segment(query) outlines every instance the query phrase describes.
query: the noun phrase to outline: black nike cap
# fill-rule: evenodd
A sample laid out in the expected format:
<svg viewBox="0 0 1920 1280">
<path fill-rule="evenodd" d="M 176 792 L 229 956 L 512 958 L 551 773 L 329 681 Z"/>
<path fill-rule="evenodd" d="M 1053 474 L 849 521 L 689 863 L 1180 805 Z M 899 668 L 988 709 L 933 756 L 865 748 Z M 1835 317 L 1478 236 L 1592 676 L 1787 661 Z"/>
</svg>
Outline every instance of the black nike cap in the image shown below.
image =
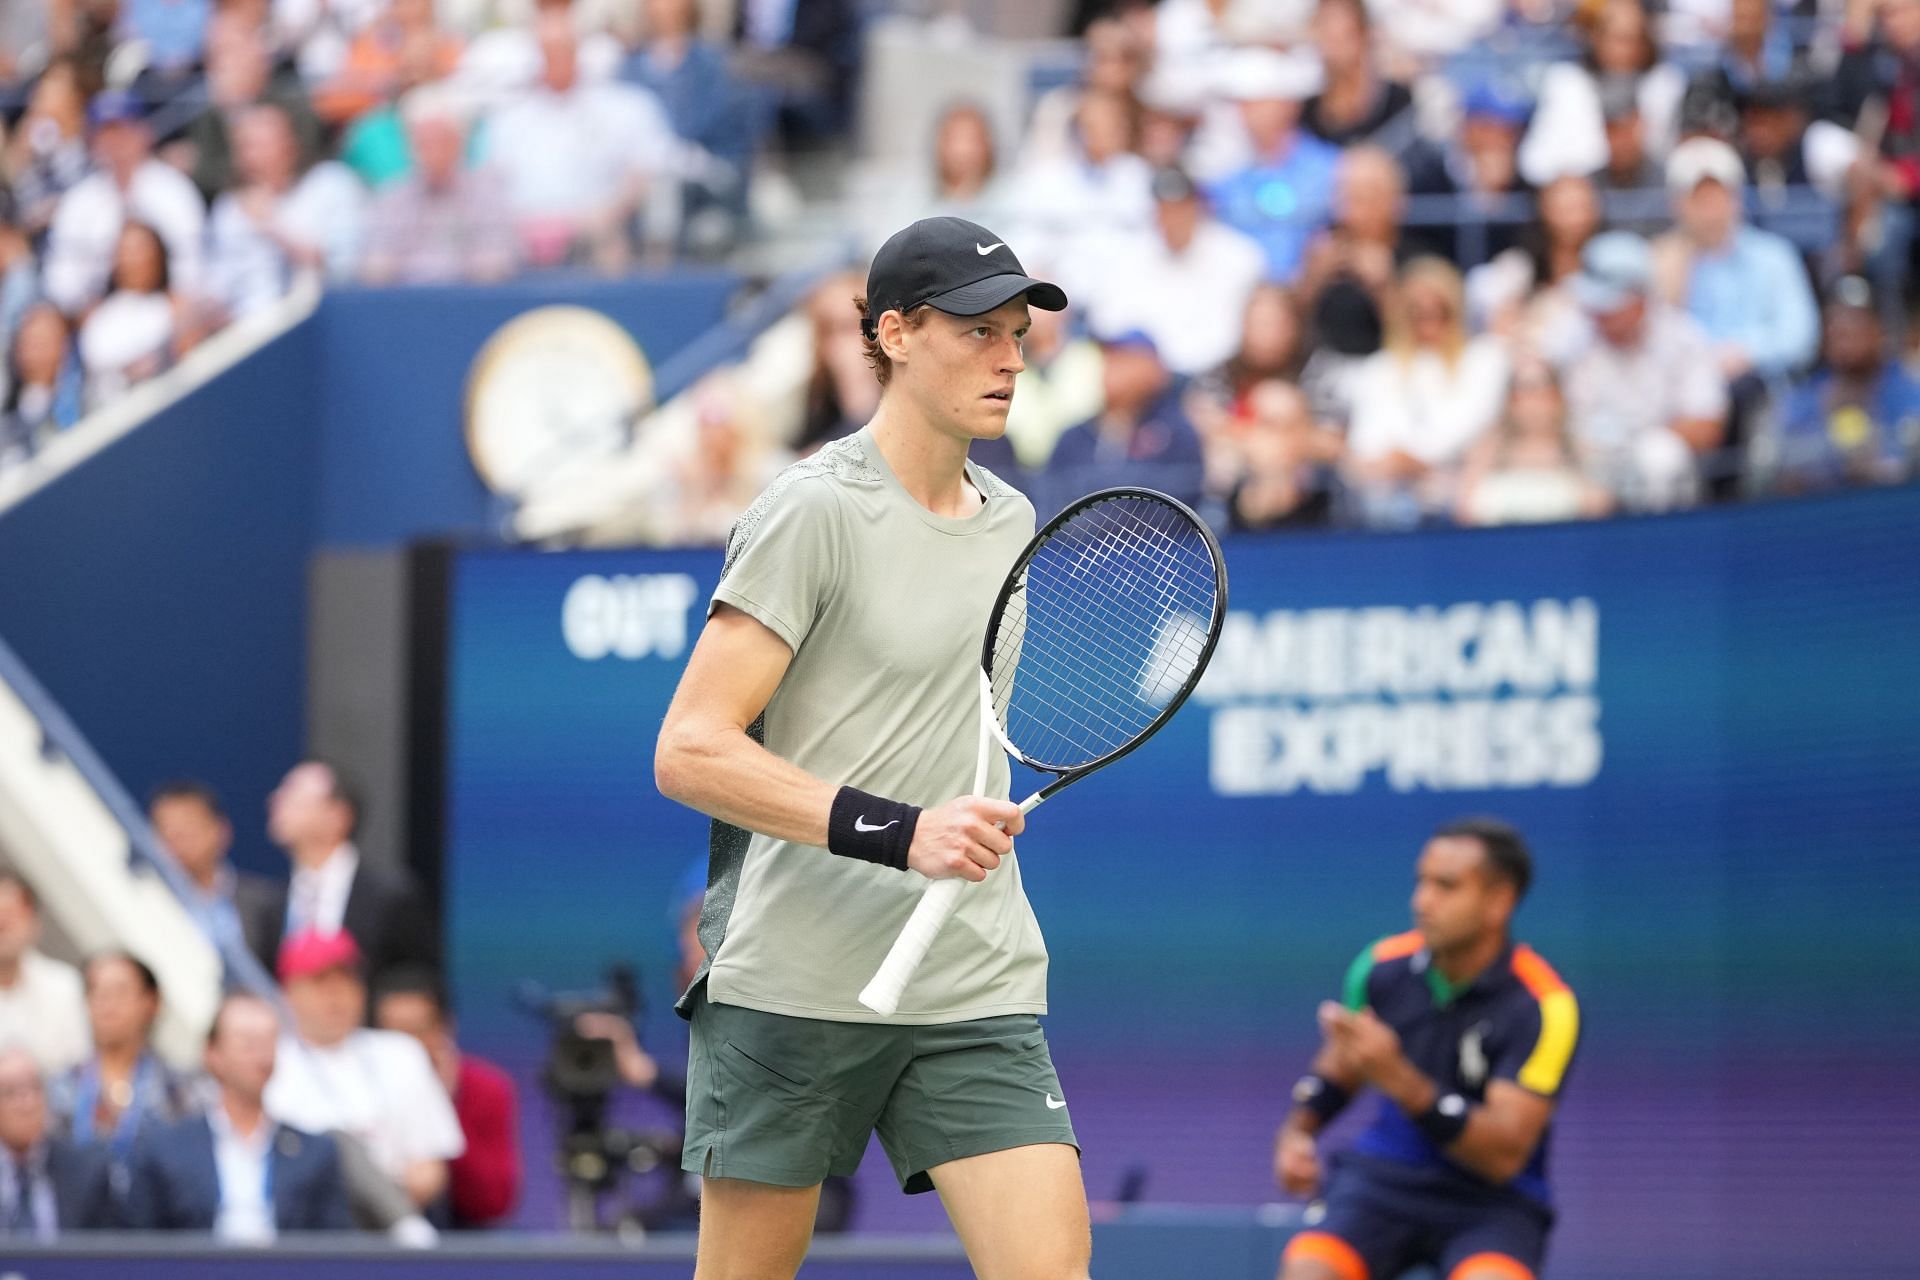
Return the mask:
<svg viewBox="0 0 1920 1280">
<path fill-rule="evenodd" d="M 996 234 L 972 222 L 952 216 L 919 220 L 890 237 L 873 258 L 867 283 L 868 317 L 861 326 L 869 339 L 876 337 L 877 318 L 891 309 L 905 314 L 922 303 L 956 316 L 980 316 L 1023 294 L 1032 306 L 1051 311 L 1064 310 L 1069 302 L 1062 288 L 1028 276 L 1010 248 Z"/>
</svg>

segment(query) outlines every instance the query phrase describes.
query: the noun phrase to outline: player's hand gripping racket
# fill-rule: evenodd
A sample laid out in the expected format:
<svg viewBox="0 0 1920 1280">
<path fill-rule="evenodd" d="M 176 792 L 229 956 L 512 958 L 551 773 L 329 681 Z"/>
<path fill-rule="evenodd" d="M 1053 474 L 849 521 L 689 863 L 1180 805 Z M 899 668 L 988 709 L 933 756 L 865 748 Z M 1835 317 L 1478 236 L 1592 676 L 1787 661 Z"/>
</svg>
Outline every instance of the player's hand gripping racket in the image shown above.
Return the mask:
<svg viewBox="0 0 1920 1280">
<path fill-rule="evenodd" d="M 1017 560 L 995 600 L 982 649 L 980 747 L 972 794 L 983 792 L 994 742 L 1022 763 L 1057 776 L 1020 805 L 1025 814 L 1067 785 L 1124 756 L 1165 724 L 1196 686 L 1215 647 L 1226 614 L 1227 584 L 1222 553 L 1215 537 L 1189 508 L 1164 494 L 1137 487 L 1100 491 L 1077 501 L 1041 529 Z M 956 908 L 967 881 L 952 877 L 933 881 L 886 958 L 858 999 L 873 1011 L 890 1016 L 939 931 Z"/>
</svg>

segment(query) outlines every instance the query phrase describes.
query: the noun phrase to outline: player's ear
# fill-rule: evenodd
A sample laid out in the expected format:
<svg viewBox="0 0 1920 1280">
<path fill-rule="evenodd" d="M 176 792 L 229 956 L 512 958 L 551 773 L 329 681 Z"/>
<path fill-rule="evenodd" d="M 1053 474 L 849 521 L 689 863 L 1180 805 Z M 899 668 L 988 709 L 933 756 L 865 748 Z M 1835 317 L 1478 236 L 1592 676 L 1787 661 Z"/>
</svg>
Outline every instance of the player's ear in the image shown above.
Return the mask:
<svg viewBox="0 0 1920 1280">
<path fill-rule="evenodd" d="M 901 312 L 893 309 L 883 313 L 876 324 L 877 336 L 876 340 L 882 351 L 893 364 L 901 364 L 907 361 L 907 336 L 911 327 Z"/>
</svg>

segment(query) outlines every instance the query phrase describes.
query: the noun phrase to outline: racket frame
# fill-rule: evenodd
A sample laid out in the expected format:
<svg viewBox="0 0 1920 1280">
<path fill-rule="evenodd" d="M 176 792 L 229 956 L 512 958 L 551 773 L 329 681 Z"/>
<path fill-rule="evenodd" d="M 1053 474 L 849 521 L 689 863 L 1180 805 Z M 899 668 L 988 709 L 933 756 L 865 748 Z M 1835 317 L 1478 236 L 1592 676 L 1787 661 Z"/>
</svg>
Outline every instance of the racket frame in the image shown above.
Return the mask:
<svg viewBox="0 0 1920 1280">
<path fill-rule="evenodd" d="M 1007 600 L 1024 585 L 1025 571 L 1054 532 L 1078 514 L 1105 502 L 1126 498 L 1155 502 L 1172 507 L 1184 515 L 1205 539 L 1214 573 L 1214 608 L 1206 623 L 1205 641 L 1191 672 L 1148 725 L 1110 752 L 1079 765 L 1061 765 L 1033 761 L 1011 742 L 993 709 L 989 692 L 982 709 L 998 742 L 1015 759 L 1035 771 L 1057 775 L 1036 793 L 1033 804 L 1045 799 L 1068 785 L 1122 758 L 1153 736 L 1183 705 L 1205 673 L 1221 633 L 1228 604 L 1228 589 L 1224 556 L 1216 535 L 1188 505 L 1165 493 L 1137 486 L 1119 486 L 1090 493 L 1070 504 L 1036 532 L 1010 570 L 993 602 L 983 643 L 980 667 L 983 678 L 983 690 L 990 690 L 995 649 Z"/>
<path fill-rule="evenodd" d="M 1089 494 L 1069 505 L 1034 535 L 1009 571 L 991 608 L 979 669 L 982 725 L 972 794 L 983 794 L 989 770 L 990 751 L 995 740 L 1014 758 L 1036 771 L 1057 775 L 1018 806 L 1024 815 L 1066 786 L 1122 758 L 1152 736 L 1179 710 L 1204 674 L 1220 634 L 1227 607 L 1227 583 L 1223 553 L 1214 532 L 1187 505 L 1161 492 L 1125 485 Z M 1004 608 L 1012 593 L 1022 586 L 1027 566 L 1053 533 L 1072 517 L 1099 503 L 1122 498 L 1142 499 L 1171 506 L 1183 514 L 1206 540 L 1215 578 L 1214 612 L 1207 622 L 1206 639 L 1191 673 L 1151 722 L 1119 747 L 1083 765 L 1065 766 L 1031 761 L 1009 741 L 993 705 L 992 660 Z M 931 881 L 882 965 L 859 995 L 862 1005 L 887 1017 L 895 1013 L 906 988 L 942 927 L 958 906 L 961 894 L 971 882 L 955 876 Z"/>
</svg>

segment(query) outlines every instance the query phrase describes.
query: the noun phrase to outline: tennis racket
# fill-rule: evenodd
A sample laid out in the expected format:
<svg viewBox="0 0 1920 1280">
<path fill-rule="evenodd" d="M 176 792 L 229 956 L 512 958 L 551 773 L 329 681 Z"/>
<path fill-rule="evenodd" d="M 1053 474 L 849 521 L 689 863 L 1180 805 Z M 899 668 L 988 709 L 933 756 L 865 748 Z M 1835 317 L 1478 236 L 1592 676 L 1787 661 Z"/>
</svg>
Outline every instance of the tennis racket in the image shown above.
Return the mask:
<svg viewBox="0 0 1920 1280">
<path fill-rule="evenodd" d="M 1067 786 L 1130 753 L 1168 721 L 1197 685 L 1217 642 L 1226 613 L 1227 584 L 1222 553 L 1214 535 L 1187 506 L 1164 494 L 1144 488 L 1114 488 L 1083 497 L 1047 523 L 1024 549 L 996 597 L 984 639 L 979 682 L 981 705 L 979 750 L 972 795 L 984 791 L 994 745 L 1035 770 L 1057 775 L 1020 805 L 1025 814 Z M 952 877 L 932 882 L 881 966 L 858 999 L 877 1014 L 890 1015 L 969 882 Z"/>
</svg>

